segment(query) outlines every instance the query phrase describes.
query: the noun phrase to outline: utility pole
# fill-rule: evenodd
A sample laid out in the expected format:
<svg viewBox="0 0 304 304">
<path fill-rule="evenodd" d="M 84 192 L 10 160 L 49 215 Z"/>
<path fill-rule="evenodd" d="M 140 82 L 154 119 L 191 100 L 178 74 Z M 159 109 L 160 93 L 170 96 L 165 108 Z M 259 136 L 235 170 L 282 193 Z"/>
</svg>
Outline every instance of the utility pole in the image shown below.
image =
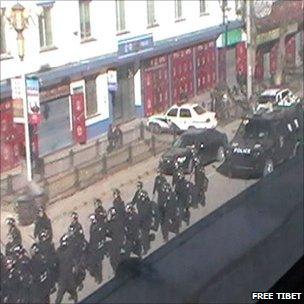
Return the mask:
<svg viewBox="0 0 304 304">
<path fill-rule="evenodd" d="M 247 100 L 249 101 L 251 100 L 252 92 L 252 78 L 253 74 L 252 53 L 252 37 L 251 12 L 251 1 L 247 0 L 246 3 L 246 23 L 247 43 Z"/>
</svg>

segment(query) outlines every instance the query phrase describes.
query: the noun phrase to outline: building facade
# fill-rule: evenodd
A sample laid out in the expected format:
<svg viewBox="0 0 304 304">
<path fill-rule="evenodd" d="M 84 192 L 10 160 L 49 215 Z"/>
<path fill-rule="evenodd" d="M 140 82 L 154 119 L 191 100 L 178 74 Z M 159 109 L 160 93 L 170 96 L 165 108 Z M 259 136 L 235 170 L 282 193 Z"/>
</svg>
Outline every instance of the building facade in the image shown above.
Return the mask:
<svg viewBox="0 0 304 304">
<path fill-rule="evenodd" d="M 148 116 L 164 110 L 170 105 L 212 89 L 218 82 L 227 81 L 229 85 L 235 84 L 238 76 L 246 72 L 246 47 L 242 30 L 243 25 L 237 13 L 242 1 L 229 0 L 223 15 L 223 2 L 202 0 L 184 1 L 180 0 L 164 1 L 155 0 L 137 1 L 93 1 L 86 0 L 70 1 L 38 0 L 36 1 L 19 1 L 25 8 L 26 14 L 30 16 L 27 27 L 24 31 L 25 53 L 23 62 L 18 57 L 16 35 L 7 18 L 16 1 L 1 1 L 1 131 L 1 153 L 1 171 L 7 170 L 17 165 L 20 158 L 20 144 L 24 137 L 23 125 L 14 123 L 10 79 L 20 75 L 21 71 L 30 76 L 38 77 L 40 85 L 41 124 L 31 127 L 32 139 L 32 150 L 40 157 L 76 143 L 83 143 L 104 133 L 110 123 L 122 123 L 137 117 Z M 223 42 L 223 33 L 227 33 Z"/>
</svg>

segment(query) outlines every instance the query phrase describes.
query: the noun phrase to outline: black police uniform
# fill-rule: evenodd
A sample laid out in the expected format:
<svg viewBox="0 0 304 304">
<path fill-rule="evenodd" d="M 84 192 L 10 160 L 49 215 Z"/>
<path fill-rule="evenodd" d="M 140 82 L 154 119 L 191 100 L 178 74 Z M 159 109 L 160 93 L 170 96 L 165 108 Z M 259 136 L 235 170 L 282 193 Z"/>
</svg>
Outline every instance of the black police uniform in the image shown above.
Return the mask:
<svg viewBox="0 0 304 304">
<path fill-rule="evenodd" d="M 22 298 L 21 294 L 22 278 L 20 272 L 17 268 L 13 266 L 11 269 L 5 269 L 4 273 L 1 273 L 1 292 L 2 296 L 1 303 L 21 303 Z"/>
<path fill-rule="evenodd" d="M 20 299 L 21 297 L 23 303 L 27 303 L 31 301 L 31 296 L 32 296 L 31 292 L 33 284 L 33 279 L 31 265 L 31 261 L 25 250 L 23 248 L 22 252 L 16 255 L 16 263 L 15 267 L 18 271 L 20 276 L 21 285 L 20 283 Z"/>
<path fill-rule="evenodd" d="M 189 212 L 190 204 L 190 189 L 189 182 L 183 177 L 185 176 L 180 176 L 177 181 L 176 183 L 175 192 L 177 196 L 178 200 L 178 205 L 180 209 L 181 217 L 182 221 L 183 219 L 188 226 L 190 222 L 190 210 Z"/>
<path fill-rule="evenodd" d="M 80 291 L 83 287 L 83 282 L 85 278 L 86 274 L 85 270 L 87 266 L 88 259 L 88 243 L 85 239 L 83 232 L 83 230 L 81 224 L 77 221 L 72 221 L 74 222 L 70 225 L 69 230 L 73 232 L 72 233 L 69 237 L 69 245 L 71 249 L 72 253 L 72 258 L 74 259 L 75 263 L 75 269 L 76 285 L 79 289 Z"/>
<path fill-rule="evenodd" d="M 55 289 L 55 284 L 57 280 L 58 274 L 58 265 L 57 254 L 55 248 L 54 243 L 49 240 L 44 240 L 40 238 L 37 244 L 37 246 L 40 254 L 44 256 L 49 272 L 51 289 Z"/>
<path fill-rule="evenodd" d="M 205 194 L 207 179 L 204 172 L 204 167 L 200 163 L 196 165 L 194 169 L 194 175 L 195 187 L 197 187 L 199 192 L 199 197 L 200 203 L 203 207 L 205 204 Z"/>
<path fill-rule="evenodd" d="M 95 279 L 97 283 L 102 283 L 102 261 L 104 257 L 105 251 L 105 246 L 106 230 L 105 223 L 100 221 L 96 217 L 96 222 L 91 223 L 90 230 L 90 235 L 88 249 L 89 258 L 88 269 L 90 273 Z"/>
<path fill-rule="evenodd" d="M 106 236 L 110 239 L 107 243 L 107 248 L 110 260 L 110 263 L 114 272 L 115 272 L 121 260 L 121 251 L 123 247 L 125 240 L 124 219 L 124 217 L 119 217 L 117 213 L 116 215 L 109 220 L 107 224 L 106 232 Z"/>
<path fill-rule="evenodd" d="M 22 239 L 20 230 L 15 226 L 10 226 L 8 233 L 11 236 L 12 240 L 12 247 L 19 246 L 17 245 L 22 245 Z"/>
<path fill-rule="evenodd" d="M 155 195 L 156 191 L 159 197 L 159 193 L 162 191 L 163 184 L 164 185 L 167 181 L 164 175 L 160 173 L 155 177 L 153 189 L 153 190 L 152 194 Z"/>
<path fill-rule="evenodd" d="M 139 223 L 139 217 L 135 210 L 134 212 L 129 212 L 126 214 L 125 225 L 125 231 L 126 239 L 124 249 L 125 247 L 125 256 L 129 258 L 132 252 L 139 257 L 141 256 L 141 251 L 142 251 L 140 238 Z"/>
<path fill-rule="evenodd" d="M 149 235 L 153 220 L 152 206 L 151 206 L 149 197 L 147 195 L 141 196 L 137 206 L 139 218 L 140 231 L 141 235 L 141 241 L 143 248 L 143 253 L 146 254 L 150 248 L 150 239 Z"/>
<path fill-rule="evenodd" d="M 58 289 L 56 298 L 54 303 L 61 303 L 63 297 L 66 292 L 70 294 L 75 303 L 78 301 L 77 288 L 75 274 L 75 266 L 73 256 L 71 252 L 71 248 L 67 245 L 63 246 L 62 245 L 57 249 L 58 263 Z"/>
<path fill-rule="evenodd" d="M 123 222 L 123 220 L 125 216 L 125 204 L 123 200 L 122 200 L 120 196 L 116 197 L 113 201 L 113 206 L 115 209 L 117 213 L 117 215 Z"/>
<path fill-rule="evenodd" d="M 37 238 L 41 232 L 45 230 L 46 231 L 48 232 L 49 239 L 52 240 L 53 236 L 51 221 L 45 213 L 44 213 L 42 217 L 39 216 L 39 215 L 36 217 L 34 231 L 34 237 Z"/>
<path fill-rule="evenodd" d="M 33 278 L 32 300 L 31 303 L 38 303 L 36 304 L 45 303 L 49 303 L 50 301 L 50 292 L 52 285 L 51 279 L 50 272 L 47 261 L 43 255 L 39 253 L 37 253 L 32 256 L 31 262 L 31 266 Z"/>
</svg>

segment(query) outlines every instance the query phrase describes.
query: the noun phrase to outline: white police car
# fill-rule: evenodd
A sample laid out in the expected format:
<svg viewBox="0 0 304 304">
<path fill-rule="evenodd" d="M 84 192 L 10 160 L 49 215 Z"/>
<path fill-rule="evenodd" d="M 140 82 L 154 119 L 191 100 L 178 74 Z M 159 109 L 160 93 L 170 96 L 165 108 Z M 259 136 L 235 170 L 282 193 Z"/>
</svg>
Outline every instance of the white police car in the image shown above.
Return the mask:
<svg viewBox="0 0 304 304">
<path fill-rule="evenodd" d="M 217 123 L 216 114 L 212 112 L 206 110 L 197 104 L 185 104 L 178 106 L 179 105 L 174 105 L 162 115 L 154 115 L 148 118 L 147 125 L 148 129 L 152 131 L 157 133 L 165 130 L 184 131 L 190 129 L 199 129 L 203 128 L 211 129 L 216 127 Z"/>
<path fill-rule="evenodd" d="M 263 92 L 259 97 L 257 107 L 256 106 L 255 112 L 265 111 L 273 111 L 273 107 L 276 106 L 288 107 L 295 104 L 300 102 L 300 98 L 296 96 L 288 89 L 272 88 L 273 89 L 268 89 Z"/>
</svg>

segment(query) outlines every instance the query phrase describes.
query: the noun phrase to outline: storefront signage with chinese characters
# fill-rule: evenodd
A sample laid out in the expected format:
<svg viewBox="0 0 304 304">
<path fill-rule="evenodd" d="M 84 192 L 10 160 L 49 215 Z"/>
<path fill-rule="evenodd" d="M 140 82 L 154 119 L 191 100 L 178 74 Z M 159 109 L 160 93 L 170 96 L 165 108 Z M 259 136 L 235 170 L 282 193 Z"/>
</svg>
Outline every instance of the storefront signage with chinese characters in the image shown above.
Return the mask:
<svg viewBox="0 0 304 304">
<path fill-rule="evenodd" d="M 153 38 L 152 34 L 146 34 L 148 35 L 144 35 L 135 37 L 128 39 L 118 41 L 118 55 L 121 56 L 127 55 L 141 51 L 151 48 L 153 48 L 154 45 Z"/>
<path fill-rule="evenodd" d="M 262 44 L 279 38 L 280 34 L 280 30 L 281 29 L 277 28 L 270 31 L 257 35 L 256 41 L 257 45 L 261 45 Z"/>
</svg>

